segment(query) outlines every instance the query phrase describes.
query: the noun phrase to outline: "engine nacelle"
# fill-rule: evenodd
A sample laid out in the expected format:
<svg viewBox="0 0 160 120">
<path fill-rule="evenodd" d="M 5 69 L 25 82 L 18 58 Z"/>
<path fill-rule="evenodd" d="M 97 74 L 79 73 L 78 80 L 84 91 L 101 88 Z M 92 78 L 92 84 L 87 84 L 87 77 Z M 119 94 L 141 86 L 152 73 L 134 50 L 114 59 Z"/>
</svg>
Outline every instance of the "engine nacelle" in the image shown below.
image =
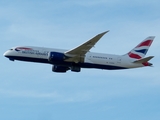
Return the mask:
<svg viewBox="0 0 160 120">
<path fill-rule="evenodd" d="M 63 53 L 55 52 L 50 52 L 48 55 L 48 61 L 52 62 L 59 61 L 63 61 L 65 59 L 65 55 Z"/>
<path fill-rule="evenodd" d="M 69 68 L 64 66 L 59 66 L 56 65 L 52 66 L 52 71 L 55 72 L 59 72 L 63 73 L 67 71 L 68 69 L 69 71 Z"/>
</svg>

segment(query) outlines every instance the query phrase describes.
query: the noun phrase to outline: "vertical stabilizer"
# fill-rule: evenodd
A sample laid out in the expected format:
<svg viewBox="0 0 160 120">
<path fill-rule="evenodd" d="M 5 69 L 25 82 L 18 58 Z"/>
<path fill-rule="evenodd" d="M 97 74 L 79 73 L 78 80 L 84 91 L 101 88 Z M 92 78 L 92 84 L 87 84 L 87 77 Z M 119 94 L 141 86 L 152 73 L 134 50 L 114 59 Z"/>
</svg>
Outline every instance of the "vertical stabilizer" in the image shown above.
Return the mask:
<svg viewBox="0 0 160 120">
<path fill-rule="evenodd" d="M 125 55 L 127 55 L 131 58 L 136 59 L 140 59 L 144 57 L 148 51 L 150 46 L 151 46 L 152 43 L 155 37 L 156 36 L 150 36 L 148 37 L 139 44 L 133 49 L 128 53 Z"/>
</svg>

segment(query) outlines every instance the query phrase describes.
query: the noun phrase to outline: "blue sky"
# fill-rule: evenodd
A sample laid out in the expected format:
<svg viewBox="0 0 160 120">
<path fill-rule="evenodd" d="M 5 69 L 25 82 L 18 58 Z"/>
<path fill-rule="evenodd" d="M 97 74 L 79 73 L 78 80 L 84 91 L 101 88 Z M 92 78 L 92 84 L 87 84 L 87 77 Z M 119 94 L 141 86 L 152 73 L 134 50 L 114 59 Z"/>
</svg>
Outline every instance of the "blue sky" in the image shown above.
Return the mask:
<svg viewBox="0 0 160 120">
<path fill-rule="evenodd" d="M 22 0 L 7 1 L 0 1 L 0 34 L 1 38 L 0 51 L 1 55 L 0 70 L 0 119 L 5 120 L 9 120 L 13 119 L 18 120 L 42 120 L 46 119 L 51 120 L 73 120 L 90 120 L 104 119 L 117 120 L 159 120 L 160 116 L 160 82 L 159 71 L 160 65 L 159 61 L 160 57 L 159 53 L 160 41 L 159 42 L 160 36 L 159 32 L 160 28 L 160 6 L 160 0 L 145 1 L 133 0 L 135 1 L 127 0 L 83 0 L 79 1 L 75 0 L 70 0 L 66 1 L 62 0 L 44 0 L 46 1 L 38 0 Z M 3 53 L 10 48 L 14 46 L 24 45 L 48 47 L 70 49 L 84 42 L 99 33 L 106 31 L 106 30 L 110 30 L 96 45 L 91 51 L 96 52 L 119 54 L 125 54 L 145 38 L 151 35 L 156 36 L 156 37 L 150 49 L 147 54 L 147 56 L 152 55 L 156 57 L 151 60 L 155 67 L 149 67 L 129 70 L 115 71 L 88 69 L 82 69 L 81 73 L 76 73 L 68 71 L 66 74 L 59 74 L 51 72 L 51 65 L 22 62 L 18 61 L 12 62 L 3 57 Z"/>
</svg>

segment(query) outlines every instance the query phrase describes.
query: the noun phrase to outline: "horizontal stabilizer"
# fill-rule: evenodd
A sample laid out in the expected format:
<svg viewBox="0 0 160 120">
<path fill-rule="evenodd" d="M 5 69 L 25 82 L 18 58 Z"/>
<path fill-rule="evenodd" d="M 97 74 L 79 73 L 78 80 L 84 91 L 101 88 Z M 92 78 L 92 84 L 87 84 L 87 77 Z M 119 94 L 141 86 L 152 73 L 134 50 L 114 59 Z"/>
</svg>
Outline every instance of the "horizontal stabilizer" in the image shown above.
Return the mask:
<svg viewBox="0 0 160 120">
<path fill-rule="evenodd" d="M 147 62 L 155 56 L 150 56 L 145 58 L 143 58 L 135 61 L 132 63 L 143 63 Z"/>
</svg>

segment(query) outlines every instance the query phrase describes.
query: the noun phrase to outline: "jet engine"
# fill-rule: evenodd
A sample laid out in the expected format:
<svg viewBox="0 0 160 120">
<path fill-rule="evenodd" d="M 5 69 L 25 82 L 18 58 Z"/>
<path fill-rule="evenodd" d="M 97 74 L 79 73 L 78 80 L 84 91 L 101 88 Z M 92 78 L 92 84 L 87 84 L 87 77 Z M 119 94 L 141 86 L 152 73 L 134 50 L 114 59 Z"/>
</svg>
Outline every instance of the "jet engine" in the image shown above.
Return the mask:
<svg viewBox="0 0 160 120">
<path fill-rule="evenodd" d="M 53 62 L 59 61 L 63 61 L 66 57 L 63 53 L 55 52 L 50 52 L 48 55 L 48 61 Z"/>
</svg>

